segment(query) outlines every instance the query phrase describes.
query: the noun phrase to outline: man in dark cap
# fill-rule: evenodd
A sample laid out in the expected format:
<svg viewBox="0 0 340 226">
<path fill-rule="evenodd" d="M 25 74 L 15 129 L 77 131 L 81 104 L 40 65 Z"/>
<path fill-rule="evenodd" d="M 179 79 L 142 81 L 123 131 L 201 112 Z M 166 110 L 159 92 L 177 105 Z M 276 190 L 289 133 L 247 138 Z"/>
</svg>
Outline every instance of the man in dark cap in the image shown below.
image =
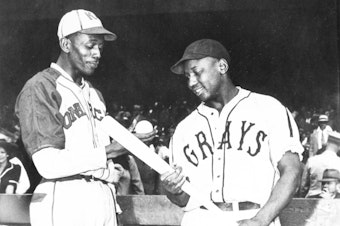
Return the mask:
<svg viewBox="0 0 340 226">
<path fill-rule="evenodd" d="M 232 225 L 249 226 L 280 225 L 278 215 L 284 207 L 288 204 L 298 188 L 301 171 L 300 160 L 303 149 L 299 139 L 299 134 L 297 126 L 291 114 L 286 107 L 272 97 L 252 92 L 234 85 L 230 76 L 231 59 L 228 52 L 220 42 L 209 39 L 203 39 L 191 43 L 184 52 L 183 57 L 170 69 L 176 74 L 186 75 L 188 88 L 201 100 L 201 104 L 188 116 L 182 121 L 178 125 L 171 141 L 171 156 L 170 161 L 176 170 L 162 174 L 161 179 L 171 201 L 185 208 L 185 213 L 181 225 Z M 222 214 L 208 210 L 200 203 L 181 190 L 186 179 L 194 186 L 200 189 L 205 199 L 209 199 L 213 202 L 222 210 Z"/>
<path fill-rule="evenodd" d="M 334 169 L 326 169 L 323 174 L 323 176 L 321 180 L 318 181 L 322 183 L 322 189 L 321 187 L 322 192 L 318 195 L 314 196 L 310 196 L 309 198 L 318 198 L 331 199 L 340 198 L 340 173 L 338 170 Z"/>
</svg>

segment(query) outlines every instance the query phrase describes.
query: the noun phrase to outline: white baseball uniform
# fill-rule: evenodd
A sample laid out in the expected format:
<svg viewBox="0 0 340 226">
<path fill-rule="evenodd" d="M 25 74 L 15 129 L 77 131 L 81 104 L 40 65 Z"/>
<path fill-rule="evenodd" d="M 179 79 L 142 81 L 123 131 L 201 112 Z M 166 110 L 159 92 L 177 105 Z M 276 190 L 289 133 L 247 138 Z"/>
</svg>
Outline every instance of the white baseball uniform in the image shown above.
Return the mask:
<svg viewBox="0 0 340 226">
<path fill-rule="evenodd" d="M 303 151 L 299 138 L 298 128 L 290 112 L 278 101 L 272 97 L 256 93 L 237 87 L 240 92 L 225 106 L 220 113 L 215 109 L 209 107 L 202 103 L 188 116 L 178 124 L 170 144 L 172 152 L 171 163 L 183 167 L 184 173 L 192 184 L 199 189 L 214 202 L 225 203 L 234 202 L 234 211 L 226 211 L 220 218 L 201 208 L 194 200 L 190 198 L 186 207 L 182 225 L 225 225 L 226 220 L 233 222 L 238 220 L 252 218 L 260 209 L 255 209 L 235 211 L 239 202 L 250 202 L 259 204 L 263 206 L 269 198 L 272 189 L 279 178 L 279 172 L 276 165 L 287 150 L 300 155 Z M 280 225 L 277 218 L 271 225 Z"/>
<path fill-rule="evenodd" d="M 97 129 L 97 123 L 106 115 L 106 108 L 101 94 L 86 81 L 82 80 L 82 85 L 78 86 L 66 72 L 56 64 L 52 63 L 50 67 L 37 74 L 27 82 L 17 98 L 16 112 L 20 120 L 23 141 L 27 151 L 31 154 L 38 171 L 44 178 L 35 190 L 30 207 L 30 217 L 32 226 L 40 225 L 45 226 L 51 225 L 56 226 L 78 225 L 82 226 L 87 225 L 91 226 L 116 225 L 116 207 L 114 186 L 106 182 L 111 182 L 113 175 L 113 162 L 107 162 L 105 148 L 110 142 L 109 137 Z"/>
</svg>

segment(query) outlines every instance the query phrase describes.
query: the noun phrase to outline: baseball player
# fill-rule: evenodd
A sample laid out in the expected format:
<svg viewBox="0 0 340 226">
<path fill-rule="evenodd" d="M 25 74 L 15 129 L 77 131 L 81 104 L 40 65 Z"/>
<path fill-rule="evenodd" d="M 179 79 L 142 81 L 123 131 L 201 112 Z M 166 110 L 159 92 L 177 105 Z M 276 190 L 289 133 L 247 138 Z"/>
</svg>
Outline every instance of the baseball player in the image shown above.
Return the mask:
<svg viewBox="0 0 340 226">
<path fill-rule="evenodd" d="M 19 118 L 22 131 L 22 138 L 26 149 L 31 155 L 36 168 L 43 178 L 41 182 L 34 191 L 30 207 L 30 218 L 32 226 L 40 225 L 45 226 L 66 226 L 70 225 L 89 226 L 112 226 L 117 225 L 116 214 L 115 190 L 112 182 L 116 182 L 117 176 L 113 162 L 107 159 L 126 153 L 121 145 L 116 142 L 111 143 L 108 136 L 98 129 L 98 124 L 106 114 L 106 107 L 101 93 L 83 78 L 93 74 L 99 63 L 104 45 L 104 41 L 112 41 L 116 39 L 116 35 L 104 28 L 99 18 L 93 12 L 79 9 L 70 11 L 63 16 L 60 21 L 57 34 L 61 51 L 56 63 L 52 63 L 50 67 L 38 73 L 27 82 L 18 96 L 16 104 L 16 113 Z M 138 134 L 135 135 L 143 140 L 153 139 L 154 132 L 142 136 Z"/>
<path fill-rule="evenodd" d="M 181 225 L 232 225 L 249 226 L 280 225 L 278 215 L 291 199 L 298 188 L 301 171 L 300 160 L 303 149 L 300 143 L 297 126 L 290 112 L 277 100 L 272 97 L 255 93 L 234 85 L 231 80 L 229 72 L 230 62 L 230 57 L 224 46 L 215 40 L 203 39 L 191 43 L 184 52 L 183 57 L 170 69 L 177 74 L 185 74 L 189 88 L 202 102 L 191 114 L 178 124 L 170 144 L 172 153 L 170 160 L 176 171 L 162 174 L 161 179 L 171 201 L 184 208 L 185 213 Z M 198 188 L 221 209 L 221 214 L 210 211 L 183 192 L 181 188 L 185 180 L 190 181 L 192 185 Z"/>
</svg>

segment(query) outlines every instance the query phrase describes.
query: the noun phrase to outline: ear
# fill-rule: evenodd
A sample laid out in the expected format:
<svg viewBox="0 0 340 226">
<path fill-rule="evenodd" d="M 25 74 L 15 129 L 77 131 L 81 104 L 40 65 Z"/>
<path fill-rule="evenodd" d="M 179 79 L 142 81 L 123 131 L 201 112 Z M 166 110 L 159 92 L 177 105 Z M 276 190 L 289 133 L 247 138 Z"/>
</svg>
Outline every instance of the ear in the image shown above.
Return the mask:
<svg viewBox="0 0 340 226">
<path fill-rule="evenodd" d="M 61 38 L 59 41 L 60 48 L 66 53 L 69 53 L 70 52 L 71 44 L 71 40 L 67 38 L 63 37 L 65 38 Z"/>
<path fill-rule="evenodd" d="M 221 74 L 223 74 L 227 73 L 227 72 L 229 68 L 229 66 L 227 62 L 224 58 L 221 58 L 218 62 L 218 67 Z"/>
<path fill-rule="evenodd" d="M 340 181 L 337 181 L 336 188 L 337 193 L 340 193 Z"/>
</svg>

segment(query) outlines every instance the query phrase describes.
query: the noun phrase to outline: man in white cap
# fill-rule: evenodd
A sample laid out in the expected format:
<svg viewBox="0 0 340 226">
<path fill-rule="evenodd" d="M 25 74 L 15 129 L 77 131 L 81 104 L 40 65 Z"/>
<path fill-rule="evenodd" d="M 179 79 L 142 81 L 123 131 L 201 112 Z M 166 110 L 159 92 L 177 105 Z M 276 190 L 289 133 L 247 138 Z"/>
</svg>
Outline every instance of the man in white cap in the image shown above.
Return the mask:
<svg viewBox="0 0 340 226">
<path fill-rule="evenodd" d="M 301 182 L 300 191 L 300 196 L 304 196 L 309 197 L 319 195 L 321 192 L 321 184 L 320 180 L 322 179 L 324 170 L 329 169 L 335 169 L 340 171 L 340 158 L 336 155 L 339 151 L 340 147 L 340 133 L 336 132 L 329 132 L 328 140 L 327 145 L 324 152 L 318 155 L 316 155 L 308 159 L 303 173 Z"/>
<path fill-rule="evenodd" d="M 331 127 L 328 124 L 328 116 L 323 114 L 319 116 L 318 121 L 318 128 L 316 129 L 318 148 L 318 153 L 321 153 L 325 148 L 327 144 L 328 137 L 328 133 L 333 131 Z"/>
<path fill-rule="evenodd" d="M 116 212 L 115 189 L 111 182 L 117 182 L 117 172 L 113 162 L 108 159 L 127 152 L 116 142 L 111 143 L 109 137 L 96 127 L 106 114 L 106 107 L 101 93 L 83 78 L 93 74 L 99 63 L 104 46 L 104 41 L 114 41 L 118 36 L 104 28 L 99 18 L 94 13 L 80 9 L 67 12 L 60 21 L 57 34 L 61 51 L 56 63 L 51 63 L 50 67 L 38 73 L 27 82 L 17 98 L 16 107 L 16 113 L 19 118 L 22 131 L 22 138 L 26 149 L 30 154 L 37 169 L 43 179 L 35 190 L 30 207 L 30 218 L 32 226 L 66 226 L 70 225 L 89 226 L 109 226 L 117 225 Z M 142 140 L 153 139 L 154 132 L 147 134 L 135 134 Z"/>
</svg>

